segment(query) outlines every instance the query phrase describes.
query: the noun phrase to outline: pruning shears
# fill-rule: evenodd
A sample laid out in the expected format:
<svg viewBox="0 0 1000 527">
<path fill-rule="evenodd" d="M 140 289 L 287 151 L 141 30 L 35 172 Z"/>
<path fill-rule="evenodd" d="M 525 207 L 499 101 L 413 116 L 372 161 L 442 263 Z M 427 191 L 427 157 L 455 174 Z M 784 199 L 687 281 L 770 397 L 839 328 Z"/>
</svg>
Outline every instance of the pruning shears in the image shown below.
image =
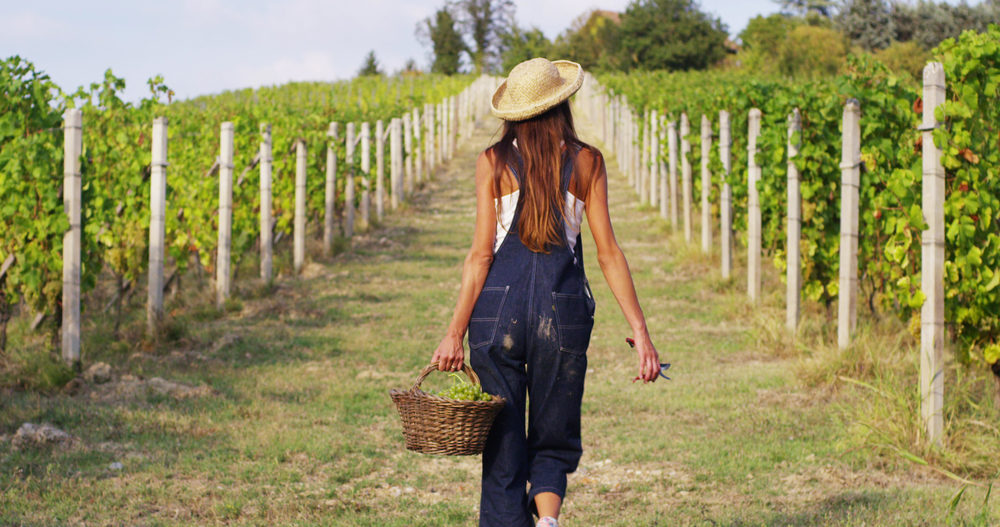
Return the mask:
<svg viewBox="0 0 1000 527">
<path fill-rule="evenodd" d="M 660 363 L 660 367 L 659 376 L 667 380 L 671 380 L 671 378 L 666 376 L 664 372 L 665 372 L 671 367 L 671 363 Z M 626 337 L 626 341 L 631 348 L 635 349 L 635 341 L 631 338 Z M 632 380 L 633 383 L 641 379 L 638 376 Z"/>
</svg>

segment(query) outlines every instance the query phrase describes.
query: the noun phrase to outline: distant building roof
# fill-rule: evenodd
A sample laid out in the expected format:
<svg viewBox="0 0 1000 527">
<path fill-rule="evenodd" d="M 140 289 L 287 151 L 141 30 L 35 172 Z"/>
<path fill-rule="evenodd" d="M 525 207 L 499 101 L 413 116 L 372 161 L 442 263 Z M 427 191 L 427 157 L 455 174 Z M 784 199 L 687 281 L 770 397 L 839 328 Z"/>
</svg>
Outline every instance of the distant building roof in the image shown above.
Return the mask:
<svg viewBox="0 0 1000 527">
<path fill-rule="evenodd" d="M 612 11 L 604 10 L 596 10 L 594 13 L 609 19 L 617 24 L 620 24 L 620 13 Z"/>
</svg>

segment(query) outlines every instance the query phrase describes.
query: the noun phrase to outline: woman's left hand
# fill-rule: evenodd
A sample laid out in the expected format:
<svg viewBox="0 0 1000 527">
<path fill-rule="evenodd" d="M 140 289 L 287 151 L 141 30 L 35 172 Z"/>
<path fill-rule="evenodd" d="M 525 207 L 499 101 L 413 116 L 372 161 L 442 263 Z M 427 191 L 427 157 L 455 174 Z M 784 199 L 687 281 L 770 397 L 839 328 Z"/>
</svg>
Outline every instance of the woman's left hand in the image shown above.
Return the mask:
<svg viewBox="0 0 1000 527">
<path fill-rule="evenodd" d="M 464 360 L 464 355 L 463 338 L 452 335 L 448 335 L 441 341 L 432 358 L 432 363 L 437 361 L 439 371 L 458 371 L 462 369 Z"/>
<path fill-rule="evenodd" d="M 638 334 L 635 335 L 635 345 L 639 360 L 639 375 L 632 381 L 634 382 L 641 379 L 644 383 L 655 382 L 660 374 L 661 368 L 657 351 L 646 331 L 642 335 Z"/>
</svg>

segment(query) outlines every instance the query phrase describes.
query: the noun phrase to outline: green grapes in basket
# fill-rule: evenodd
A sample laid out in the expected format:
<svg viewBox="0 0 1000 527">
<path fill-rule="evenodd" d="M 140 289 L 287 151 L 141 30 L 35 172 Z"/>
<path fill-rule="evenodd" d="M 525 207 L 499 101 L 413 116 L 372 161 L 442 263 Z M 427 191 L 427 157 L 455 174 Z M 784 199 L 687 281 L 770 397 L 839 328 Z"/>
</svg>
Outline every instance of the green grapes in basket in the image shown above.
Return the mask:
<svg viewBox="0 0 1000 527">
<path fill-rule="evenodd" d="M 436 395 L 456 400 L 467 401 L 491 401 L 492 395 L 482 391 L 480 384 L 472 384 L 468 382 L 458 373 L 453 373 L 448 376 L 453 378 L 457 381 L 450 387 L 440 391 Z"/>
</svg>

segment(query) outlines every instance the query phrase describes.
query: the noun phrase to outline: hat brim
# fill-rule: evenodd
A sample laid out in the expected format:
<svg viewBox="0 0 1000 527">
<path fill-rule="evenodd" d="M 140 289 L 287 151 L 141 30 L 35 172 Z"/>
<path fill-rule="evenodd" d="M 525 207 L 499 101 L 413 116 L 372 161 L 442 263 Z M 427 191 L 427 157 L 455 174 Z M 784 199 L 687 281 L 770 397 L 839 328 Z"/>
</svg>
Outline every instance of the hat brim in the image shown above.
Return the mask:
<svg viewBox="0 0 1000 527">
<path fill-rule="evenodd" d="M 568 99 L 581 88 L 584 78 L 583 68 L 578 64 L 570 61 L 558 60 L 551 63 L 556 66 L 563 83 L 561 87 L 536 101 L 527 107 L 499 109 L 498 106 L 507 90 L 507 83 L 506 79 L 497 89 L 491 100 L 491 113 L 497 118 L 508 121 L 521 121 L 540 115 Z"/>
</svg>

